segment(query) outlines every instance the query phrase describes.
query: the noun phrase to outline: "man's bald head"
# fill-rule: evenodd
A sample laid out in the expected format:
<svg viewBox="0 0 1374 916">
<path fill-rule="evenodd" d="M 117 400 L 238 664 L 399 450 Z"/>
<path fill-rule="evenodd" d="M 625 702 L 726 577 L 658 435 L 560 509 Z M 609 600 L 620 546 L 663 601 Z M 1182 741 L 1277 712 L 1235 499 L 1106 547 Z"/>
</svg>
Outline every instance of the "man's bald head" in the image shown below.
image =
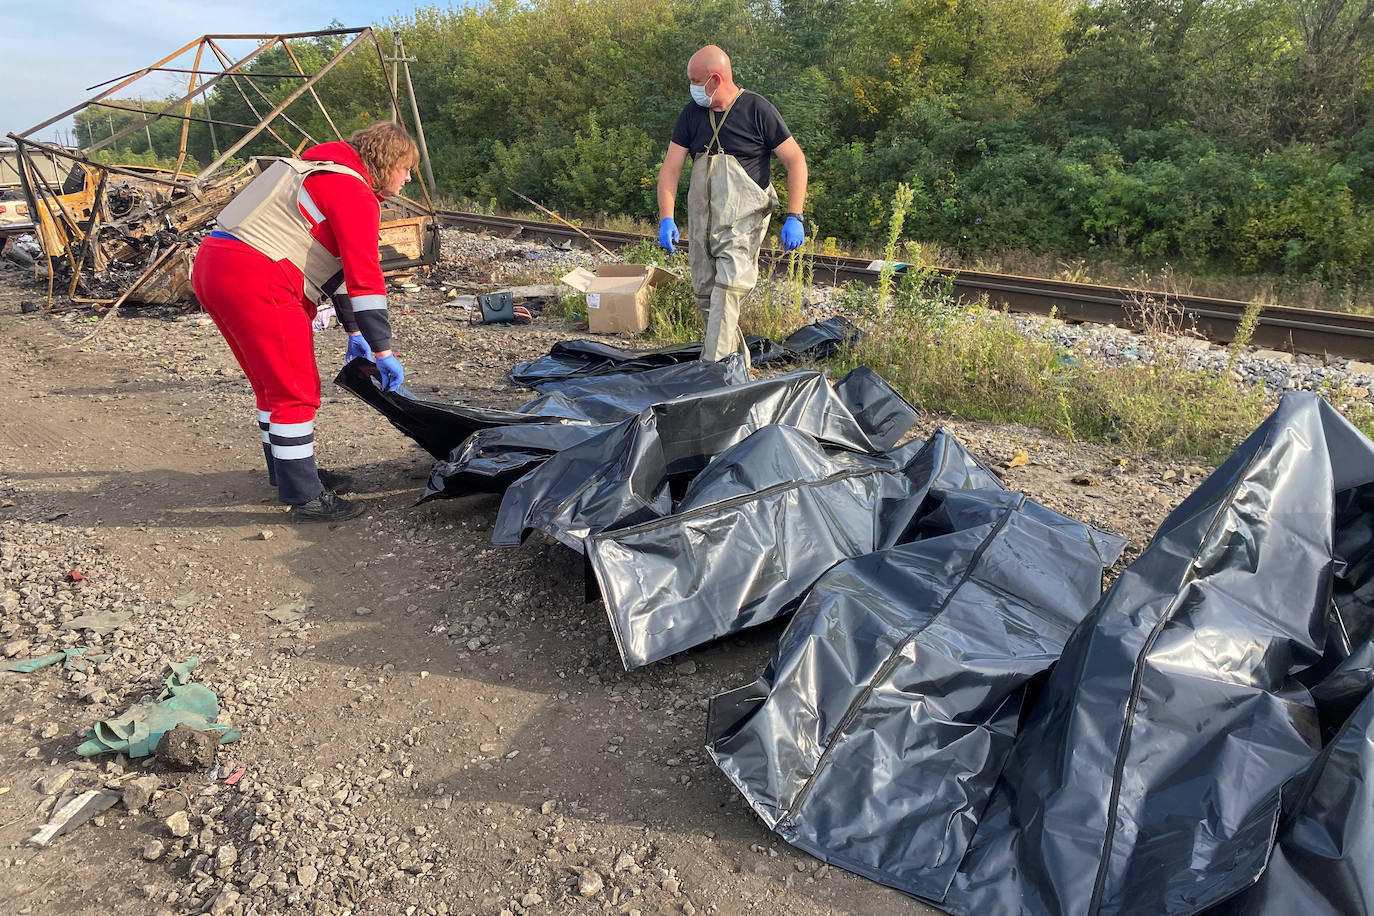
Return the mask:
<svg viewBox="0 0 1374 916">
<path fill-rule="evenodd" d="M 740 91 L 733 81 L 730 58 L 722 49 L 714 45 L 709 45 L 702 48 L 691 57 L 688 64 L 688 78 L 691 85 L 705 89 L 711 110 L 724 111 Z"/>
<path fill-rule="evenodd" d="M 709 45 L 700 49 L 690 58 L 687 69 L 689 81 L 701 84 L 712 74 L 718 74 L 724 83 L 733 84 L 730 58 L 719 46 Z"/>
</svg>

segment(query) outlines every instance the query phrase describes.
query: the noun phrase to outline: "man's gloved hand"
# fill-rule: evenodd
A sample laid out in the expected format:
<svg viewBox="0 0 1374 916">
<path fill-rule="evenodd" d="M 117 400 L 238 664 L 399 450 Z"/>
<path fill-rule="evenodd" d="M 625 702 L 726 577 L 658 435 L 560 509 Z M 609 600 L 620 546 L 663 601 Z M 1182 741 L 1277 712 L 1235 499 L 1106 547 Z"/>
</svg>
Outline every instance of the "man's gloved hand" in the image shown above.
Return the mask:
<svg viewBox="0 0 1374 916">
<path fill-rule="evenodd" d="M 805 241 L 805 232 L 802 220 L 795 216 L 788 216 L 781 229 L 781 239 L 785 250 L 789 252 L 801 247 Z"/>
<path fill-rule="evenodd" d="M 405 374 L 401 363 L 394 355 L 389 352 L 383 356 L 377 356 L 375 360 L 381 379 L 383 389 L 387 391 L 395 391 L 400 388 Z"/>
<path fill-rule="evenodd" d="M 679 231 L 672 216 L 661 219 L 659 228 L 658 245 L 670 254 L 675 252 L 674 244 L 680 241 Z"/>
<path fill-rule="evenodd" d="M 345 363 L 351 362 L 355 358 L 362 357 L 372 361 L 373 355 L 370 347 L 361 333 L 349 333 L 348 342 L 345 358 Z"/>
</svg>

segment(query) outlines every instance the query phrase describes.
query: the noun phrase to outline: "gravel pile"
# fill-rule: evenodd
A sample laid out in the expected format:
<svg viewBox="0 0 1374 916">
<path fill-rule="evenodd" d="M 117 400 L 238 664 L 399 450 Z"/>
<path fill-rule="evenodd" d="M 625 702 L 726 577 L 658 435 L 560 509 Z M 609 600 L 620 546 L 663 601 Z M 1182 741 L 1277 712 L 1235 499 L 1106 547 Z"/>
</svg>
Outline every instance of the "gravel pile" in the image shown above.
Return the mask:
<svg viewBox="0 0 1374 916">
<path fill-rule="evenodd" d="M 1164 347 L 1163 357 L 1183 367 L 1225 373 L 1232 357 L 1226 345 L 1218 345 L 1192 336 L 1150 337 L 1112 326 L 1068 324 L 1059 320 L 1017 318 L 1020 326 L 1051 341 L 1069 353 L 1082 353 L 1102 365 L 1121 365 L 1148 362 Z M 1337 393 L 1342 387 L 1352 389 L 1355 397 L 1366 398 L 1374 384 L 1374 364 L 1336 357 L 1324 360 L 1320 357 L 1247 347 L 1238 354 L 1231 369 L 1237 380 L 1252 385 L 1262 385 L 1270 391 L 1278 393 L 1294 390 Z"/>
<path fill-rule="evenodd" d="M 497 288 L 504 285 L 556 282 L 559 277 L 576 267 L 589 267 L 609 259 L 600 251 L 585 251 L 576 247 L 560 248 L 546 241 L 536 241 L 523 237 L 503 238 L 446 228 L 441 235 L 441 262 L 428 279 L 434 285 L 447 283 L 451 286 L 463 286 L 463 292 L 473 291 L 468 287 L 479 286 Z"/>
</svg>

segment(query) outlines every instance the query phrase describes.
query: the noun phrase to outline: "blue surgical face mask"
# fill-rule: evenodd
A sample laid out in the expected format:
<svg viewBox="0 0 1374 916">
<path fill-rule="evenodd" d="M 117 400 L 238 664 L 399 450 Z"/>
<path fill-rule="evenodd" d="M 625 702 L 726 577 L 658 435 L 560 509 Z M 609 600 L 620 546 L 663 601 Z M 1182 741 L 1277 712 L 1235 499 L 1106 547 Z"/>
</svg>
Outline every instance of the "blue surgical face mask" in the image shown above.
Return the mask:
<svg viewBox="0 0 1374 916">
<path fill-rule="evenodd" d="M 712 102 L 712 96 L 708 95 L 704 85 L 689 84 L 689 89 L 693 100 L 699 105 L 703 107 L 709 107 Z"/>
</svg>

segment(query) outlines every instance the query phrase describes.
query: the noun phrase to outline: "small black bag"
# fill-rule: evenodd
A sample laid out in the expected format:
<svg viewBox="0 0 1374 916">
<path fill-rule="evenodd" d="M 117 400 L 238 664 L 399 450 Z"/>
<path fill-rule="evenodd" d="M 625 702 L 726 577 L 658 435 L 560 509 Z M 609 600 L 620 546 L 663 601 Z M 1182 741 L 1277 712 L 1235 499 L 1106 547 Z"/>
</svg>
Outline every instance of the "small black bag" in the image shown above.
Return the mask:
<svg viewBox="0 0 1374 916">
<path fill-rule="evenodd" d="M 515 320 L 513 297 L 509 291 L 504 291 L 480 295 L 476 298 L 484 324 L 499 323 L 509 323 Z"/>
</svg>

